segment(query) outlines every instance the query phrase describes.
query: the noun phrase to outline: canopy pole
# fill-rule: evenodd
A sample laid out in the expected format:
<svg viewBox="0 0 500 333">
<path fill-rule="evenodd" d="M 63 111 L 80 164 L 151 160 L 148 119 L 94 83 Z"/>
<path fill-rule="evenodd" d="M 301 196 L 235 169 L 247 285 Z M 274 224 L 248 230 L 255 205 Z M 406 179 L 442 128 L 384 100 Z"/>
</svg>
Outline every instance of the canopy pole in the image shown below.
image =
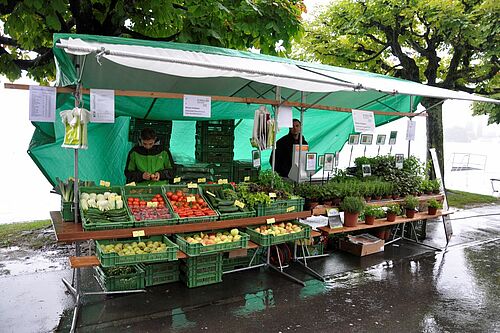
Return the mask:
<svg viewBox="0 0 500 333">
<path fill-rule="evenodd" d="M 273 145 L 272 150 L 272 166 L 273 176 L 271 179 L 271 186 L 273 189 L 274 185 L 274 179 L 275 163 L 276 159 L 275 152 L 276 148 L 277 130 L 278 124 L 277 119 L 279 111 L 279 105 L 281 102 L 281 88 L 278 86 L 276 86 L 275 97 L 276 101 L 278 101 L 278 104 L 274 106 L 274 122 L 275 120 L 274 127 Z"/>
<path fill-rule="evenodd" d="M 410 156 L 411 146 L 411 139 L 412 138 L 408 137 L 408 147 L 407 158 L 411 157 Z M 411 94 L 410 96 L 410 108 L 409 112 L 412 113 L 413 109 L 413 105 L 412 104 L 413 100 L 413 96 Z M 408 117 L 410 121 L 412 121 L 412 117 Z"/>
<path fill-rule="evenodd" d="M 301 167 L 302 148 L 303 142 L 302 137 L 303 137 L 302 133 L 303 129 L 303 121 L 304 107 L 302 106 L 300 110 L 300 119 L 301 125 L 299 135 L 299 157 L 298 164 L 297 183 L 301 182 L 300 181 Z M 305 104 L 305 94 L 302 90 L 301 93 L 301 102 Z M 292 121 L 292 125 L 293 127 L 293 123 Z"/>
</svg>

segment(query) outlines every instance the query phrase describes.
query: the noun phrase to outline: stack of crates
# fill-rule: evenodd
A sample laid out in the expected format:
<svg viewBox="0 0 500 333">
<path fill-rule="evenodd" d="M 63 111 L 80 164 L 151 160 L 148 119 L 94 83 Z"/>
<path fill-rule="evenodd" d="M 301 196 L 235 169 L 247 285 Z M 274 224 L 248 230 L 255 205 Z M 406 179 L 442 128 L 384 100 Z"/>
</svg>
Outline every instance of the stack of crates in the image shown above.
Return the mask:
<svg viewBox="0 0 500 333">
<path fill-rule="evenodd" d="M 196 125 L 196 139 L 195 156 L 197 161 L 212 164 L 214 169 L 214 176 L 215 180 L 220 179 L 232 179 L 232 166 L 234 154 L 234 120 L 214 120 L 212 121 L 198 121 Z"/>
<path fill-rule="evenodd" d="M 181 273 L 179 278 L 186 283 L 187 287 L 192 288 L 222 282 L 222 277 L 223 273 L 222 266 L 222 253 L 213 254 L 193 257 L 187 259 L 183 259 L 180 266 Z"/>
<path fill-rule="evenodd" d="M 249 267 L 250 263 L 253 257 L 252 266 L 260 264 L 262 262 L 263 248 L 259 248 L 257 249 L 249 249 L 247 252 L 247 256 L 239 257 L 229 258 L 228 253 L 224 253 L 222 261 L 222 266 L 223 272 L 229 271 L 242 268 Z M 255 252 L 259 252 L 254 257 Z"/>
<path fill-rule="evenodd" d="M 252 161 L 245 161 L 239 160 L 233 162 L 232 178 L 235 183 L 246 181 L 245 180 L 253 182 L 257 180 L 259 173 L 259 168 L 253 167 Z"/>
<path fill-rule="evenodd" d="M 147 263 L 139 264 L 145 273 L 145 286 L 147 287 L 151 286 L 179 281 L 180 270 L 179 269 L 179 261 L 171 261 L 173 262 L 151 263 Z"/>
<path fill-rule="evenodd" d="M 145 128 L 150 128 L 156 131 L 158 142 L 164 151 L 170 148 L 170 141 L 172 129 L 172 121 L 151 120 L 135 118 L 131 118 L 129 126 L 129 141 L 135 144 L 139 142 L 141 131 Z"/>
</svg>

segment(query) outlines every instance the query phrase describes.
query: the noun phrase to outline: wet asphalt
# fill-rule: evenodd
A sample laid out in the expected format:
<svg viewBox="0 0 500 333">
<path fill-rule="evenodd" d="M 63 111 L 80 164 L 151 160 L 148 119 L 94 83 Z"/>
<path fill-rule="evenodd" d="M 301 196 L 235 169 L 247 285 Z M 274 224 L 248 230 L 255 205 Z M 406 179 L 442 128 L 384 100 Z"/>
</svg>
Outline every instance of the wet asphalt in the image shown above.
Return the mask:
<svg viewBox="0 0 500 333">
<path fill-rule="evenodd" d="M 336 251 L 326 258 L 309 259 L 309 266 L 327 278 L 325 283 L 316 279 L 295 263 L 285 270 L 305 282 L 306 286 L 299 285 L 271 270 L 265 268 L 224 275 L 222 283 L 189 289 L 180 282 L 148 288 L 146 293 L 115 296 L 86 296 L 79 315 L 78 332 L 332 332 L 500 332 L 500 254 L 500 205 L 457 212 L 452 217 L 454 235 L 445 251 L 437 251 L 406 241 L 386 246 L 385 251 L 360 258 L 346 253 Z M 60 277 L 71 277 L 71 270 L 0 278 L 0 289 L 3 297 L 0 303 L 0 332 L 69 332 L 72 315 L 72 296 L 65 293 Z M 440 248 L 446 245 L 442 222 L 438 220 L 428 223 L 426 243 Z M 83 290 L 99 291 L 90 268 L 83 271 Z"/>
</svg>

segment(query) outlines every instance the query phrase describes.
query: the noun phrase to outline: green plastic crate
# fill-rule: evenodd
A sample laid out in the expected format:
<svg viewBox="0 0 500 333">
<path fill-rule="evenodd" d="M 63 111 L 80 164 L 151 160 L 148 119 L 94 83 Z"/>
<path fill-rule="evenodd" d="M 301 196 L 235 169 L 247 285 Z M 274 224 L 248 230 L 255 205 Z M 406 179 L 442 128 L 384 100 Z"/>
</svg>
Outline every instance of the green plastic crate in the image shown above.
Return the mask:
<svg viewBox="0 0 500 333">
<path fill-rule="evenodd" d="M 176 272 L 174 271 L 179 271 L 179 261 L 171 261 L 171 262 L 149 263 L 143 263 L 142 262 L 141 267 L 145 270 L 146 274 L 165 273 Z"/>
<path fill-rule="evenodd" d="M 125 186 L 124 189 L 125 204 L 126 204 L 128 208 L 135 227 L 150 226 L 173 225 L 177 224 L 179 220 L 178 216 L 174 213 L 172 208 L 163 191 L 163 187 L 161 186 Z M 141 220 L 137 221 L 132 213 L 132 209 L 128 205 L 127 199 L 130 197 L 136 197 L 142 200 L 150 201 L 157 194 L 161 195 L 165 203 L 165 207 L 169 210 L 172 218 L 160 219 Z"/>
<path fill-rule="evenodd" d="M 230 163 L 232 162 L 234 157 L 234 153 L 233 151 L 227 152 L 212 152 L 214 153 L 207 151 L 198 151 L 194 154 L 197 161 L 203 162 L 224 163 Z"/>
<path fill-rule="evenodd" d="M 203 136 L 198 134 L 196 136 L 196 146 L 200 146 L 200 147 L 205 149 L 214 148 L 229 148 L 234 149 L 234 135 L 231 134 L 227 135 L 221 135 L 217 132 L 216 135 L 207 135 Z"/>
<path fill-rule="evenodd" d="M 214 273 L 196 274 L 198 275 L 189 276 L 185 274 L 180 274 L 180 279 L 185 283 L 188 288 L 192 288 L 202 286 L 218 283 L 222 282 L 222 274 L 223 276 L 222 269 L 218 272 Z"/>
<path fill-rule="evenodd" d="M 216 221 L 219 217 L 216 210 L 211 206 L 209 202 L 207 202 L 209 208 L 215 212 L 215 215 L 208 216 L 190 217 L 183 217 L 181 218 L 178 214 L 174 212 L 174 215 L 177 217 L 180 224 L 185 223 L 196 223 Z M 203 197 L 199 188 L 188 188 L 187 185 L 163 185 L 163 189 L 165 197 L 167 192 L 174 192 L 180 190 L 186 193 L 193 194 L 198 194 Z M 172 205 L 169 200 L 168 201 L 170 205 Z"/>
<path fill-rule="evenodd" d="M 257 216 L 266 216 L 278 214 L 282 214 L 294 212 L 298 212 L 303 211 L 304 205 L 306 200 L 302 198 L 295 198 L 297 199 L 280 200 L 276 200 L 270 203 L 269 205 L 259 204 L 256 207 Z"/>
<path fill-rule="evenodd" d="M 177 252 L 179 247 L 165 236 L 151 236 L 151 237 L 139 239 L 133 239 L 117 241 L 111 240 L 96 240 L 96 253 L 103 267 L 110 267 L 120 265 L 129 265 L 138 263 L 168 261 L 177 260 Z M 166 252 L 158 253 L 148 253 L 124 256 L 120 256 L 116 253 L 104 253 L 101 248 L 101 245 L 105 245 L 117 243 L 129 243 L 142 241 L 145 242 L 150 241 L 163 241 L 167 246 Z"/>
<path fill-rule="evenodd" d="M 73 202 L 67 202 L 61 201 L 61 213 L 62 217 L 65 222 L 72 222 L 74 221 L 74 217 Z"/>
<path fill-rule="evenodd" d="M 248 246 L 248 242 L 250 238 L 249 235 L 240 231 L 239 233 L 241 236 L 240 240 L 236 242 L 224 243 L 217 244 L 204 246 L 200 243 L 194 244 L 190 244 L 186 241 L 185 241 L 184 237 L 191 236 L 198 233 L 180 234 L 176 234 L 176 242 L 181 250 L 189 256 L 197 256 L 215 253 L 227 251 L 235 249 L 245 248 Z M 225 230 L 210 231 L 214 233 L 225 231 Z M 208 231 L 203 233 L 209 233 Z"/>
<path fill-rule="evenodd" d="M 245 181 L 245 177 L 250 177 L 250 181 L 254 181 L 258 179 L 259 172 L 260 168 L 254 168 L 253 165 L 252 161 L 243 161 L 237 160 L 233 162 L 233 165 L 232 178 L 234 182 L 241 182 Z"/>
<path fill-rule="evenodd" d="M 216 211 L 218 214 L 220 220 L 228 220 L 251 217 L 257 216 L 255 210 L 248 207 L 246 207 L 246 211 L 241 212 L 225 213 L 221 212 L 216 207 Z M 207 202 L 209 202 L 208 197 L 210 195 L 205 195 L 205 191 L 215 188 L 230 189 L 234 189 L 231 184 L 206 184 L 204 185 L 200 185 L 200 189 L 202 190 L 202 194 Z M 242 199 L 239 200 L 243 201 Z"/>
<path fill-rule="evenodd" d="M 180 268 L 182 272 L 188 275 L 209 273 L 210 272 L 217 272 L 222 270 L 222 253 L 207 255 L 190 258 L 181 260 Z"/>
<path fill-rule="evenodd" d="M 251 266 L 250 267 L 260 264 L 262 260 L 260 253 L 261 253 L 260 249 L 249 249 L 246 256 L 243 257 L 227 258 L 224 256 L 222 260 L 222 267 L 224 272 L 236 269 L 245 267 L 249 267 L 252 258 L 255 252 L 258 251 L 260 252 L 256 254 Z"/>
<path fill-rule="evenodd" d="M 143 289 L 145 286 L 145 273 L 143 269 L 138 265 L 131 265 L 135 269 L 135 273 L 133 273 L 115 276 L 111 276 L 107 275 L 105 267 L 104 269 L 99 266 L 95 266 L 96 277 L 102 289 L 106 291 L 121 291 Z"/>
<path fill-rule="evenodd" d="M 145 271 L 145 286 L 147 287 L 162 284 L 176 282 L 180 280 L 179 273 L 179 263 L 177 262 L 158 263 L 152 264 L 140 264 L 141 268 Z"/>
<path fill-rule="evenodd" d="M 310 237 L 311 227 L 307 225 L 303 224 L 299 222 L 293 222 L 293 224 L 299 225 L 303 228 L 300 232 L 281 235 L 277 236 L 271 235 L 264 235 L 253 230 L 255 227 L 247 227 L 246 231 L 249 235 L 251 241 L 262 246 L 267 246 L 279 244 L 300 239 L 306 239 Z"/>
</svg>

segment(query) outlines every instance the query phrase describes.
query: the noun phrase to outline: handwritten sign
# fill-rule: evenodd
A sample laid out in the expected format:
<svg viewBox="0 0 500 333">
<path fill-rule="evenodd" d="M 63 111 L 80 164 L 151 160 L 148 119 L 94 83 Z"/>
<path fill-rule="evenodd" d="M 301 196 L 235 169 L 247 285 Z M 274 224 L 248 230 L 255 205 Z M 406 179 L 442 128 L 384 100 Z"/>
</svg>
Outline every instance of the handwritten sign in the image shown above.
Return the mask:
<svg viewBox="0 0 500 333">
<path fill-rule="evenodd" d="M 286 211 L 286 212 L 290 212 L 295 211 L 296 207 L 295 206 L 291 206 L 287 208 Z"/>
<path fill-rule="evenodd" d="M 226 179 L 219 179 L 218 182 L 218 184 L 227 184 L 228 182 L 228 180 Z"/>
<path fill-rule="evenodd" d="M 250 181 L 250 176 L 245 176 L 244 179 L 245 183 L 247 181 Z"/>
<path fill-rule="evenodd" d="M 145 236 L 145 234 L 144 230 L 136 230 L 138 231 L 133 231 L 132 234 L 133 237 L 141 237 Z"/>
<path fill-rule="evenodd" d="M 276 198 L 277 197 L 276 194 L 277 193 L 271 192 L 269 194 L 270 199 L 271 198 Z"/>
<path fill-rule="evenodd" d="M 235 200 L 234 205 L 238 207 L 243 209 L 245 206 L 245 204 L 244 203 L 237 200 Z"/>
<path fill-rule="evenodd" d="M 110 187 L 110 182 L 108 181 L 100 180 L 99 185 L 100 183 L 100 186 L 106 187 Z"/>
<path fill-rule="evenodd" d="M 206 183 L 206 178 L 198 178 L 197 182 L 200 183 Z"/>
<path fill-rule="evenodd" d="M 267 224 L 272 224 L 276 222 L 275 218 L 270 218 L 266 219 Z"/>
<path fill-rule="evenodd" d="M 189 183 L 187 186 L 188 188 L 193 189 L 198 188 L 198 184 L 194 183 Z"/>
<path fill-rule="evenodd" d="M 186 199 L 187 202 L 194 202 L 196 200 L 194 196 L 187 196 Z"/>
<path fill-rule="evenodd" d="M 176 177 L 173 179 L 173 183 L 179 183 L 181 181 L 181 177 Z"/>
</svg>

